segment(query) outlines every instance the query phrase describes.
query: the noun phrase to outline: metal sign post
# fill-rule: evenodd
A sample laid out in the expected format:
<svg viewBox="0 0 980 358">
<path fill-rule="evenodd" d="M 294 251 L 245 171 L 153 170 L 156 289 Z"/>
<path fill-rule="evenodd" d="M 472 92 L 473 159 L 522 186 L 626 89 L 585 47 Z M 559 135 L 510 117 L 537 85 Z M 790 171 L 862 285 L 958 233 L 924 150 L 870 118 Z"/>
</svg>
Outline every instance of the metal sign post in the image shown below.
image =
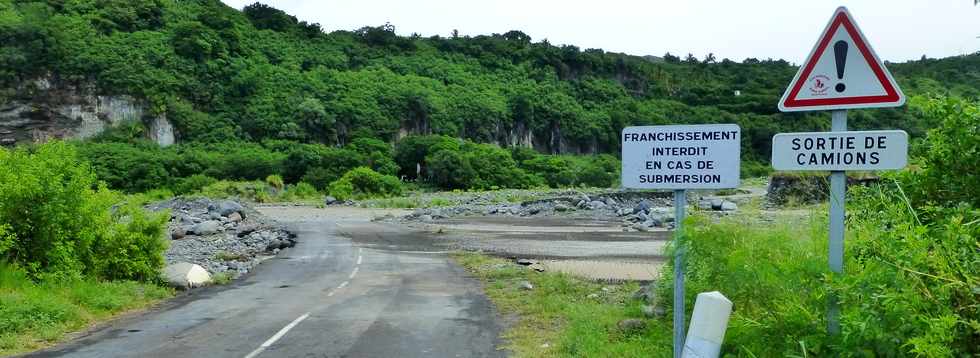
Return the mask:
<svg viewBox="0 0 980 358">
<path fill-rule="evenodd" d="M 685 217 L 686 201 L 686 190 L 681 189 L 674 191 L 675 222 L 674 241 L 674 301 L 673 324 L 673 346 L 674 358 L 681 358 L 683 350 L 685 338 L 685 304 L 684 299 L 685 293 L 684 276 L 684 257 L 686 248 L 683 245 L 683 222 Z"/>
<path fill-rule="evenodd" d="M 832 272 L 839 274 L 843 273 L 843 262 L 845 219 L 846 185 L 846 176 L 843 170 L 831 171 L 830 179 L 829 240 L 829 266 Z M 839 312 L 840 310 L 837 297 L 833 292 L 828 299 L 828 333 L 835 334 L 840 334 Z M 847 110 L 834 110 L 832 114 L 832 132 L 847 132 Z"/>
</svg>

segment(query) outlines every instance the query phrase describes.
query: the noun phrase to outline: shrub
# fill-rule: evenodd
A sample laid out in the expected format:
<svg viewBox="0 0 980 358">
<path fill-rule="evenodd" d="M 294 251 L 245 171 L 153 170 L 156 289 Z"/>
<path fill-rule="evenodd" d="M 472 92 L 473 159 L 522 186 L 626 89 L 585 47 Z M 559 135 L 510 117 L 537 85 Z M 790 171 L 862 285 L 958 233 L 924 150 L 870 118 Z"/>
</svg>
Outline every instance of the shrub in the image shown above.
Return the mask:
<svg viewBox="0 0 980 358">
<path fill-rule="evenodd" d="M 416 172 L 417 166 L 421 166 L 422 173 L 426 173 L 428 168 L 426 160 L 429 155 L 433 153 L 438 149 L 459 149 L 459 140 L 451 137 L 434 135 L 426 136 L 409 136 L 402 139 L 396 143 L 394 151 L 394 159 L 396 164 L 400 169 L 399 174 L 414 179 L 417 177 Z"/>
<path fill-rule="evenodd" d="M 284 183 L 282 177 L 278 175 L 274 174 L 266 177 L 265 181 L 269 186 L 278 190 L 280 190 L 284 188 Z"/>
<path fill-rule="evenodd" d="M 245 200 L 249 200 L 257 202 L 267 202 L 271 199 L 267 191 L 268 187 L 265 183 L 260 181 L 240 182 L 221 180 L 205 187 L 200 190 L 200 194 L 206 197 L 213 198 L 236 198 Z"/>
<path fill-rule="evenodd" d="M 577 173 L 576 184 L 582 186 L 604 188 L 612 187 L 616 183 L 619 178 L 621 170 L 621 165 L 618 159 L 610 155 L 603 154 L 594 156 L 578 158 Z"/>
<path fill-rule="evenodd" d="M 522 167 L 544 179 L 548 186 L 556 188 L 570 186 L 577 182 L 576 178 L 577 174 L 573 167 L 572 159 L 570 157 L 551 155 L 538 155 L 521 163 Z"/>
<path fill-rule="evenodd" d="M 183 195 L 193 193 L 199 191 L 203 188 L 213 184 L 218 181 L 217 179 L 201 174 L 195 174 L 195 175 L 177 180 L 174 186 L 174 192 L 179 195 Z"/>
<path fill-rule="evenodd" d="M 300 183 L 288 185 L 285 190 L 284 194 L 282 195 L 282 199 L 287 201 L 301 199 L 311 199 L 319 197 L 320 195 L 316 188 L 309 184 L 301 181 Z"/>
<path fill-rule="evenodd" d="M 600 187 L 605 188 L 611 187 L 619 177 L 620 167 L 620 161 L 611 155 L 582 156 L 562 155 L 545 155 L 524 151 L 512 151 L 513 154 L 522 159 L 519 163 L 520 167 L 535 175 L 544 179 L 548 186 L 556 188 L 574 186 Z"/>
<path fill-rule="evenodd" d="M 503 149 L 498 146 L 489 144 L 479 144 L 466 141 L 461 146 L 454 142 L 441 142 L 429 149 L 433 153 L 426 157 L 427 169 L 432 181 L 438 186 L 448 189 L 490 189 L 495 187 L 500 188 L 528 188 L 544 184 L 540 178 L 529 174 L 518 166 L 511 156 L 509 151 Z"/>
<path fill-rule="evenodd" d="M 980 207 L 980 143 L 980 105 L 963 100 L 950 98 L 936 98 L 925 100 L 916 100 L 915 104 L 923 108 L 924 121 L 939 122 L 934 129 L 929 130 L 924 142 L 924 152 L 921 157 L 922 170 L 918 173 L 910 172 L 903 177 L 904 187 L 909 189 L 909 194 L 914 202 L 924 204 L 954 206 L 958 203 L 967 203 L 974 207 Z"/>
<path fill-rule="evenodd" d="M 346 173 L 339 179 L 331 183 L 329 187 L 330 194 L 340 200 L 355 199 L 360 199 L 372 197 L 389 197 L 401 195 L 402 191 L 402 186 L 400 181 L 393 176 L 380 174 L 366 167 L 358 167 Z"/>
<path fill-rule="evenodd" d="M 346 172 L 352 169 L 365 164 L 366 160 L 362 155 L 354 151 L 347 149 L 329 147 L 321 145 L 302 144 L 288 147 L 284 165 L 283 178 L 286 183 L 296 183 L 302 181 L 311 184 L 318 189 L 324 189 L 333 181 L 337 180 Z"/>
<path fill-rule="evenodd" d="M 124 279 L 144 281 L 151 281 L 157 279 L 159 268 L 163 267 L 164 261 L 162 254 L 167 249 L 167 242 L 162 239 L 166 231 L 166 224 L 169 219 L 169 213 L 158 213 L 154 215 L 147 215 L 139 205 L 133 204 L 128 204 L 118 207 L 113 214 L 114 222 L 109 228 L 104 239 L 96 241 L 92 251 L 98 253 L 93 261 L 95 265 L 92 269 L 97 277 L 108 279 Z"/>
<path fill-rule="evenodd" d="M 110 210 L 122 197 L 98 184 L 91 168 L 79 159 L 75 148 L 59 141 L 30 149 L 0 150 L 0 167 L 5 169 L 0 174 L 0 226 L 6 226 L 4 244 L 6 248 L 0 255 L 10 263 L 21 265 L 34 277 L 50 276 L 71 278 L 89 274 L 95 277 L 148 280 L 156 276 L 156 272 L 162 265 L 162 254 L 165 248 L 162 236 L 166 213 L 149 215 L 142 211 L 125 206 Z"/>
<path fill-rule="evenodd" d="M 91 164 L 94 171 L 99 179 L 106 182 L 112 188 L 128 192 L 139 192 L 157 188 L 169 186 L 172 180 L 171 174 L 168 168 L 174 157 L 153 143 L 143 141 L 135 144 L 119 143 L 77 143 L 77 152 Z"/>
<path fill-rule="evenodd" d="M 225 142 L 197 148 L 208 152 L 215 157 L 208 167 L 203 172 L 217 178 L 232 180 L 261 180 L 270 175 L 278 174 L 283 171 L 283 162 L 287 156 L 283 154 L 266 149 L 257 144 L 251 143 Z"/>
</svg>

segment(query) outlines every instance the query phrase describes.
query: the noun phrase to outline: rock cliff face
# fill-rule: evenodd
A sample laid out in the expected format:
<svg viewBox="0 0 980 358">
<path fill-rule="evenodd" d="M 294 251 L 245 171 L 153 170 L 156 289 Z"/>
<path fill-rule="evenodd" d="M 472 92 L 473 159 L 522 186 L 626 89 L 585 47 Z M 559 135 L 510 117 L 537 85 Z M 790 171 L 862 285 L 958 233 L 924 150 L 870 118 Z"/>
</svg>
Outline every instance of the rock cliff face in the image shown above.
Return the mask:
<svg viewBox="0 0 980 358">
<path fill-rule="evenodd" d="M 522 147 L 531 148 L 543 153 L 554 154 L 595 154 L 599 152 L 599 146 L 596 138 L 587 143 L 576 143 L 562 136 L 561 128 L 556 124 L 544 133 L 535 133 L 524 121 L 519 120 L 509 126 L 505 126 L 498 122 L 494 127 L 494 138 L 491 142 L 503 147 Z M 428 135 L 433 133 L 426 119 L 412 121 L 403 121 L 395 139 L 399 140 L 410 135 Z M 462 131 L 455 136 L 462 138 L 469 138 Z"/>
<path fill-rule="evenodd" d="M 53 139 L 82 139 L 94 136 L 115 125 L 128 121 L 140 121 L 147 128 L 145 132 L 148 138 L 163 146 L 174 144 L 176 139 L 173 127 L 164 115 L 154 116 L 147 111 L 145 103 L 130 96 L 122 95 L 109 96 L 99 95 L 94 85 L 84 85 L 73 84 L 51 78 L 43 78 L 27 82 L 17 89 L 13 98 L 0 100 L 0 145 L 11 145 L 24 142 L 41 142 Z"/>
</svg>

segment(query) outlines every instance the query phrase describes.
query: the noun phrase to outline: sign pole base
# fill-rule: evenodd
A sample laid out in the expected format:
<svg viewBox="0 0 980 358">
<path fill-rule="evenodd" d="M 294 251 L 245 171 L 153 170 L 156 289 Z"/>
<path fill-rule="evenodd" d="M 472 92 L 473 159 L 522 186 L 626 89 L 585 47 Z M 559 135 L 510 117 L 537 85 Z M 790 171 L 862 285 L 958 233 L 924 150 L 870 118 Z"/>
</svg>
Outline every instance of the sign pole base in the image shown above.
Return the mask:
<svg viewBox="0 0 980 358">
<path fill-rule="evenodd" d="M 845 222 L 846 176 L 845 171 L 832 171 L 830 178 L 830 189 L 829 230 L 829 265 L 832 272 L 839 274 L 843 272 L 843 261 Z M 828 333 L 835 335 L 840 334 L 840 324 L 839 319 L 840 309 L 837 294 L 831 293 L 828 298 Z M 834 110 L 832 114 L 832 131 L 837 132 L 847 131 L 847 110 Z"/>
<path fill-rule="evenodd" d="M 681 358 L 682 356 L 685 338 L 685 311 L 684 292 L 685 288 L 684 283 L 684 257 L 686 248 L 682 244 L 683 229 L 683 223 L 685 216 L 685 211 L 687 202 L 685 190 L 674 190 L 674 196 L 675 218 L 675 235 L 674 246 L 675 250 L 674 265 L 674 300 L 673 323 L 673 352 L 675 358 Z"/>
</svg>

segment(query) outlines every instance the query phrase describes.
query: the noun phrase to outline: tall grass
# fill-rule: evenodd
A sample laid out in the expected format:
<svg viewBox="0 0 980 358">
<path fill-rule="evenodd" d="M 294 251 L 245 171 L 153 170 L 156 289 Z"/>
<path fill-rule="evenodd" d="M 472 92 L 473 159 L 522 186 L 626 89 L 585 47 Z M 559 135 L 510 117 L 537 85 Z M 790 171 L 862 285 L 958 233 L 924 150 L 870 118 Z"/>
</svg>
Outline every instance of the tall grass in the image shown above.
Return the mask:
<svg viewBox="0 0 980 358">
<path fill-rule="evenodd" d="M 755 224 L 737 216 L 714 221 L 696 215 L 686 223 L 687 271 L 686 305 L 691 308 L 697 292 L 720 291 L 733 301 L 735 307 L 726 337 L 724 352 L 744 356 L 972 356 L 980 354 L 980 308 L 977 291 L 980 286 L 980 214 L 969 206 L 927 209 L 925 214 L 916 212 L 897 186 L 855 187 L 849 195 L 844 274 L 831 274 L 827 261 L 827 218 L 823 209 L 808 220 L 770 225 Z M 842 334 L 834 337 L 826 333 L 826 301 L 832 293 L 840 298 Z M 672 297 L 672 264 L 667 264 L 659 285 L 660 297 Z"/>
<path fill-rule="evenodd" d="M 69 280 L 63 281 L 49 280 L 38 283 L 30 279 L 24 271 L 5 264 L 0 264 L 0 355 L 6 355 L 40 348 L 57 342 L 67 333 L 81 329 L 96 321 L 105 319 L 120 312 L 142 308 L 172 295 L 172 290 L 158 286 L 128 281 L 118 281 L 104 282 L 92 280 Z"/>
</svg>

